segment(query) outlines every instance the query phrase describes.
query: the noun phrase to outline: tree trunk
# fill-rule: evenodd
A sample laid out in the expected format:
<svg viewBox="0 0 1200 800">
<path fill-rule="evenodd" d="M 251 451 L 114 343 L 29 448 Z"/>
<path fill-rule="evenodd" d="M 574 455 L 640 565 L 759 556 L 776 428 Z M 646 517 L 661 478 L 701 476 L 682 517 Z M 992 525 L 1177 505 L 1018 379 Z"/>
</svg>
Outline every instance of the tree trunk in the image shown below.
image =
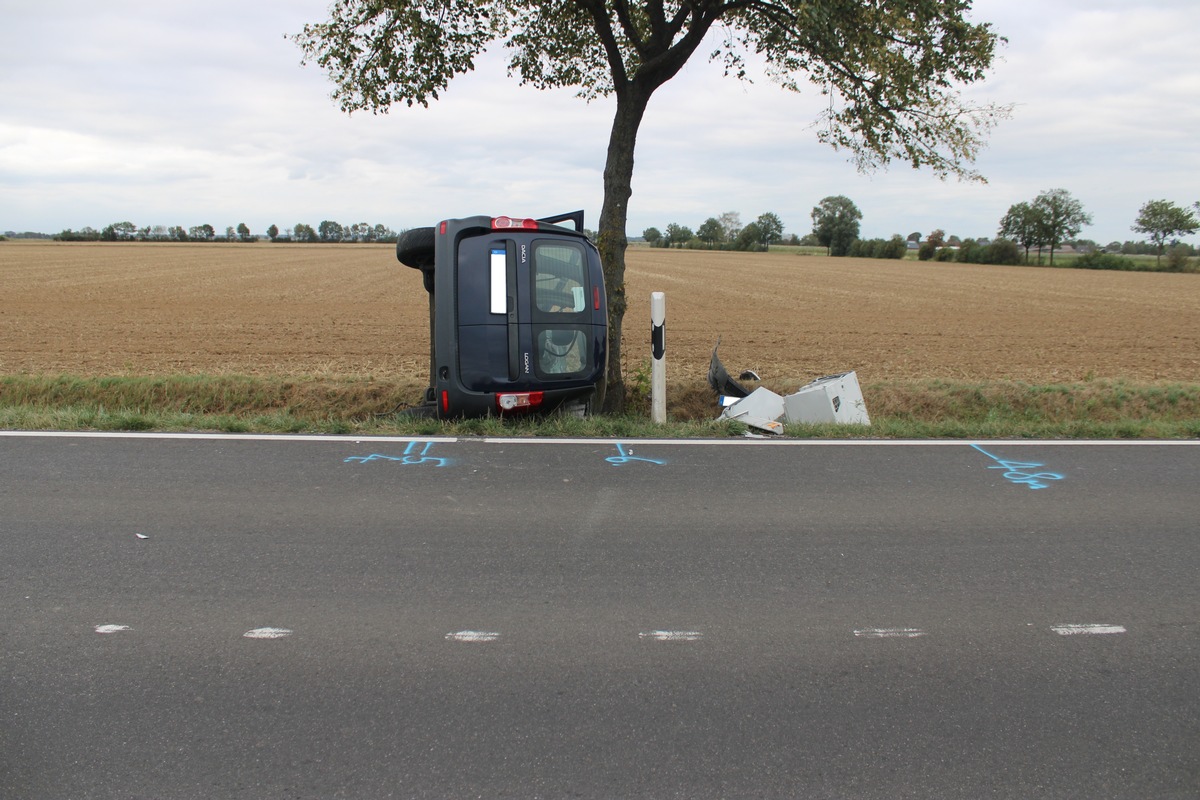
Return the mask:
<svg viewBox="0 0 1200 800">
<path fill-rule="evenodd" d="M 627 242 L 626 228 L 633 170 L 636 136 L 651 93 L 643 91 L 630 82 L 616 92 L 617 105 L 611 132 L 604 175 L 604 200 L 599 221 L 597 246 L 602 260 L 608 301 L 608 354 L 606 394 L 603 407 L 606 412 L 622 412 L 625 404 L 625 389 L 621 362 L 623 319 L 627 306 L 624 277 Z"/>
</svg>

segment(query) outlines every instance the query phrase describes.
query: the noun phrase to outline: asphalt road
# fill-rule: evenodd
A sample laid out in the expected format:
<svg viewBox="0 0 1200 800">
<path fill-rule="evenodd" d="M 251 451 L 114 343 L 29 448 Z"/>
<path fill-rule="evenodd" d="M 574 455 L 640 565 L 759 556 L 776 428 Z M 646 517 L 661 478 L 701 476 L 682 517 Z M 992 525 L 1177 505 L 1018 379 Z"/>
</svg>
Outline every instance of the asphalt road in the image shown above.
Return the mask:
<svg viewBox="0 0 1200 800">
<path fill-rule="evenodd" d="M 1031 443 L 728 445 L 690 443 L 193 439 L 0 436 L 0 798 L 1200 798 L 1200 446 Z"/>
</svg>

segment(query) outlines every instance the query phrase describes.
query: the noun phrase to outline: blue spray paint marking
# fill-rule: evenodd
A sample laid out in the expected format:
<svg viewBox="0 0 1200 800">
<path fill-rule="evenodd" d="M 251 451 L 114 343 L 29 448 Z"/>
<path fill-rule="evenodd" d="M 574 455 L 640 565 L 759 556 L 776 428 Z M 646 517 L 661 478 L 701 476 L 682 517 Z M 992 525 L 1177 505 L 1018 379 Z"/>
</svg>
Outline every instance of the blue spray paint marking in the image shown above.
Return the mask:
<svg viewBox="0 0 1200 800">
<path fill-rule="evenodd" d="M 627 453 L 623 444 L 618 443 L 616 446 L 618 450 L 619 455 L 606 458 L 609 463 L 618 466 L 634 461 L 638 461 L 661 465 L 668 463 L 664 460 L 652 459 L 633 456 Z"/>
<path fill-rule="evenodd" d="M 435 442 L 420 442 L 414 441 L 409 443 L 404 452 L 403 456 L 391 456 L 379 454 L 374 454 L 367 456 L 352 456 L 344 459 L 344 463 L 365 463 L 373 461 L 383 461 L 398 462 L 404 465 L 432 464 L 437 467 L 444 467 L 453 463 L 452 459 L 430 456 L 429 454 Z"/>
<path fill-rule="evenodd" d="M 1036 469 L 1045 465 L 1037 463 L 1021 462 L 1004 460 L 986 451 L 977 444 L 970 445 L 997 463 L 988 469 L 1005 469 L 1004 478 L 1017 485 L 1025 485 L 1032 489 L 1044 489 L 1050 486 L 1042 481 L 1054 481 L 1061 480 L 1065 477 L 1061 474 L 1050 472 L 1039 472 L 1033 473 L 1026 471 Z"/>
</svg>

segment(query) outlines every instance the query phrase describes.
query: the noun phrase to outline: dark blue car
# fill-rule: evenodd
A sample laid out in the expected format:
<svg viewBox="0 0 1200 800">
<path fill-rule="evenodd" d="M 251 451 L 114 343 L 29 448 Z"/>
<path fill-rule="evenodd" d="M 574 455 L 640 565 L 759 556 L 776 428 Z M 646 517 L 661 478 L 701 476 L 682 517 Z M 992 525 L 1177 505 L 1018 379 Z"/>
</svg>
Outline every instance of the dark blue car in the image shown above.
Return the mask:
<svg viewBox="0 0 1200 800">
<path fill-rule="evenodd" d="M 607 307 L 599 253 L 583 231 L 583 211 L 539 220 L 481 216 L 443 221 L 434 227 L 412 229 L 400 235 L 397 245 L 397 260 L 421 271 L 430 300 L 430 385 L 423 410 L 445 418 L 547 411 L 564 406 L 586 414 L 602 400 L 607 352 Z"/>
</svg>

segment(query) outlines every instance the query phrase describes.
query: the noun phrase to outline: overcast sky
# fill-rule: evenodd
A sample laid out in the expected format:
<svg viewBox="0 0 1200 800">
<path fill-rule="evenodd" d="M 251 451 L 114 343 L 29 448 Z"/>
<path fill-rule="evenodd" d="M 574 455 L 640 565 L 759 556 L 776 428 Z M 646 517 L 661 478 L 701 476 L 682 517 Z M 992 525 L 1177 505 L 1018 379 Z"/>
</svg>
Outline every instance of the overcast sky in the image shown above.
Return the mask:
<svg viewBox="0 0 1200 800">
<path fill-rule="evenodd" d="M 568 91 L 540 92 L 506 77 L 502 52 L 485 58 L 428 109 L 399 107 L 387 115 L 343 114 L 329 98 L 331 86 L 317 67 L 300 67 L 300 51 L 284 36 L 326 16 L 327 0 L 223 0 L 152 2 L 45 0 L 4 4 L 0 34 L 0 230 L 55 232 L 128 220 L 140 226 L 211 224 L 220 231 L 244 221 L 255 232 L 323 221 L 382 223 L 397 230 L 479 213 L 539 216 L 582 208 L 594 228 L 602 199 L 602 170 L 613 105 L 604 99 L 587 105 Z M 753 85 L 721 77 L 720 67 L 697 59 L 653 97 L 639 137 L 628 232 L 675 222 L 696 228 L 708 217 L 735 210 L 746 223 L 767 210 L 780 215 L 788 232 L 808 233 L 812 207 L 827 195 L 845 194 L 862 209 L 864 238 L 941 229 L 960 236 L 992 236 L 1008 206 L 1054 188 L 1067 188 L 1095 218 L 1080 235 L 1102 242 L 1139 238 L 1129 230 L 1140 205 L 1153 198 L 1188 204 L 1200 199 L 1200 2 L 1193 0 L 977 0 L 972 19 L 990 22 L 1009 40 L 988 82 L 970 93 L 977 101 L 1015 103 L 1014 118 L 999 125 L 977 165 L 989 184 L 949 182 L 901 165 L 863 176 L 841 154 L 817 143 L 811 125 L 821 107 L 818 91 L 793 95 L 758 75 Z"/>
</svg>

